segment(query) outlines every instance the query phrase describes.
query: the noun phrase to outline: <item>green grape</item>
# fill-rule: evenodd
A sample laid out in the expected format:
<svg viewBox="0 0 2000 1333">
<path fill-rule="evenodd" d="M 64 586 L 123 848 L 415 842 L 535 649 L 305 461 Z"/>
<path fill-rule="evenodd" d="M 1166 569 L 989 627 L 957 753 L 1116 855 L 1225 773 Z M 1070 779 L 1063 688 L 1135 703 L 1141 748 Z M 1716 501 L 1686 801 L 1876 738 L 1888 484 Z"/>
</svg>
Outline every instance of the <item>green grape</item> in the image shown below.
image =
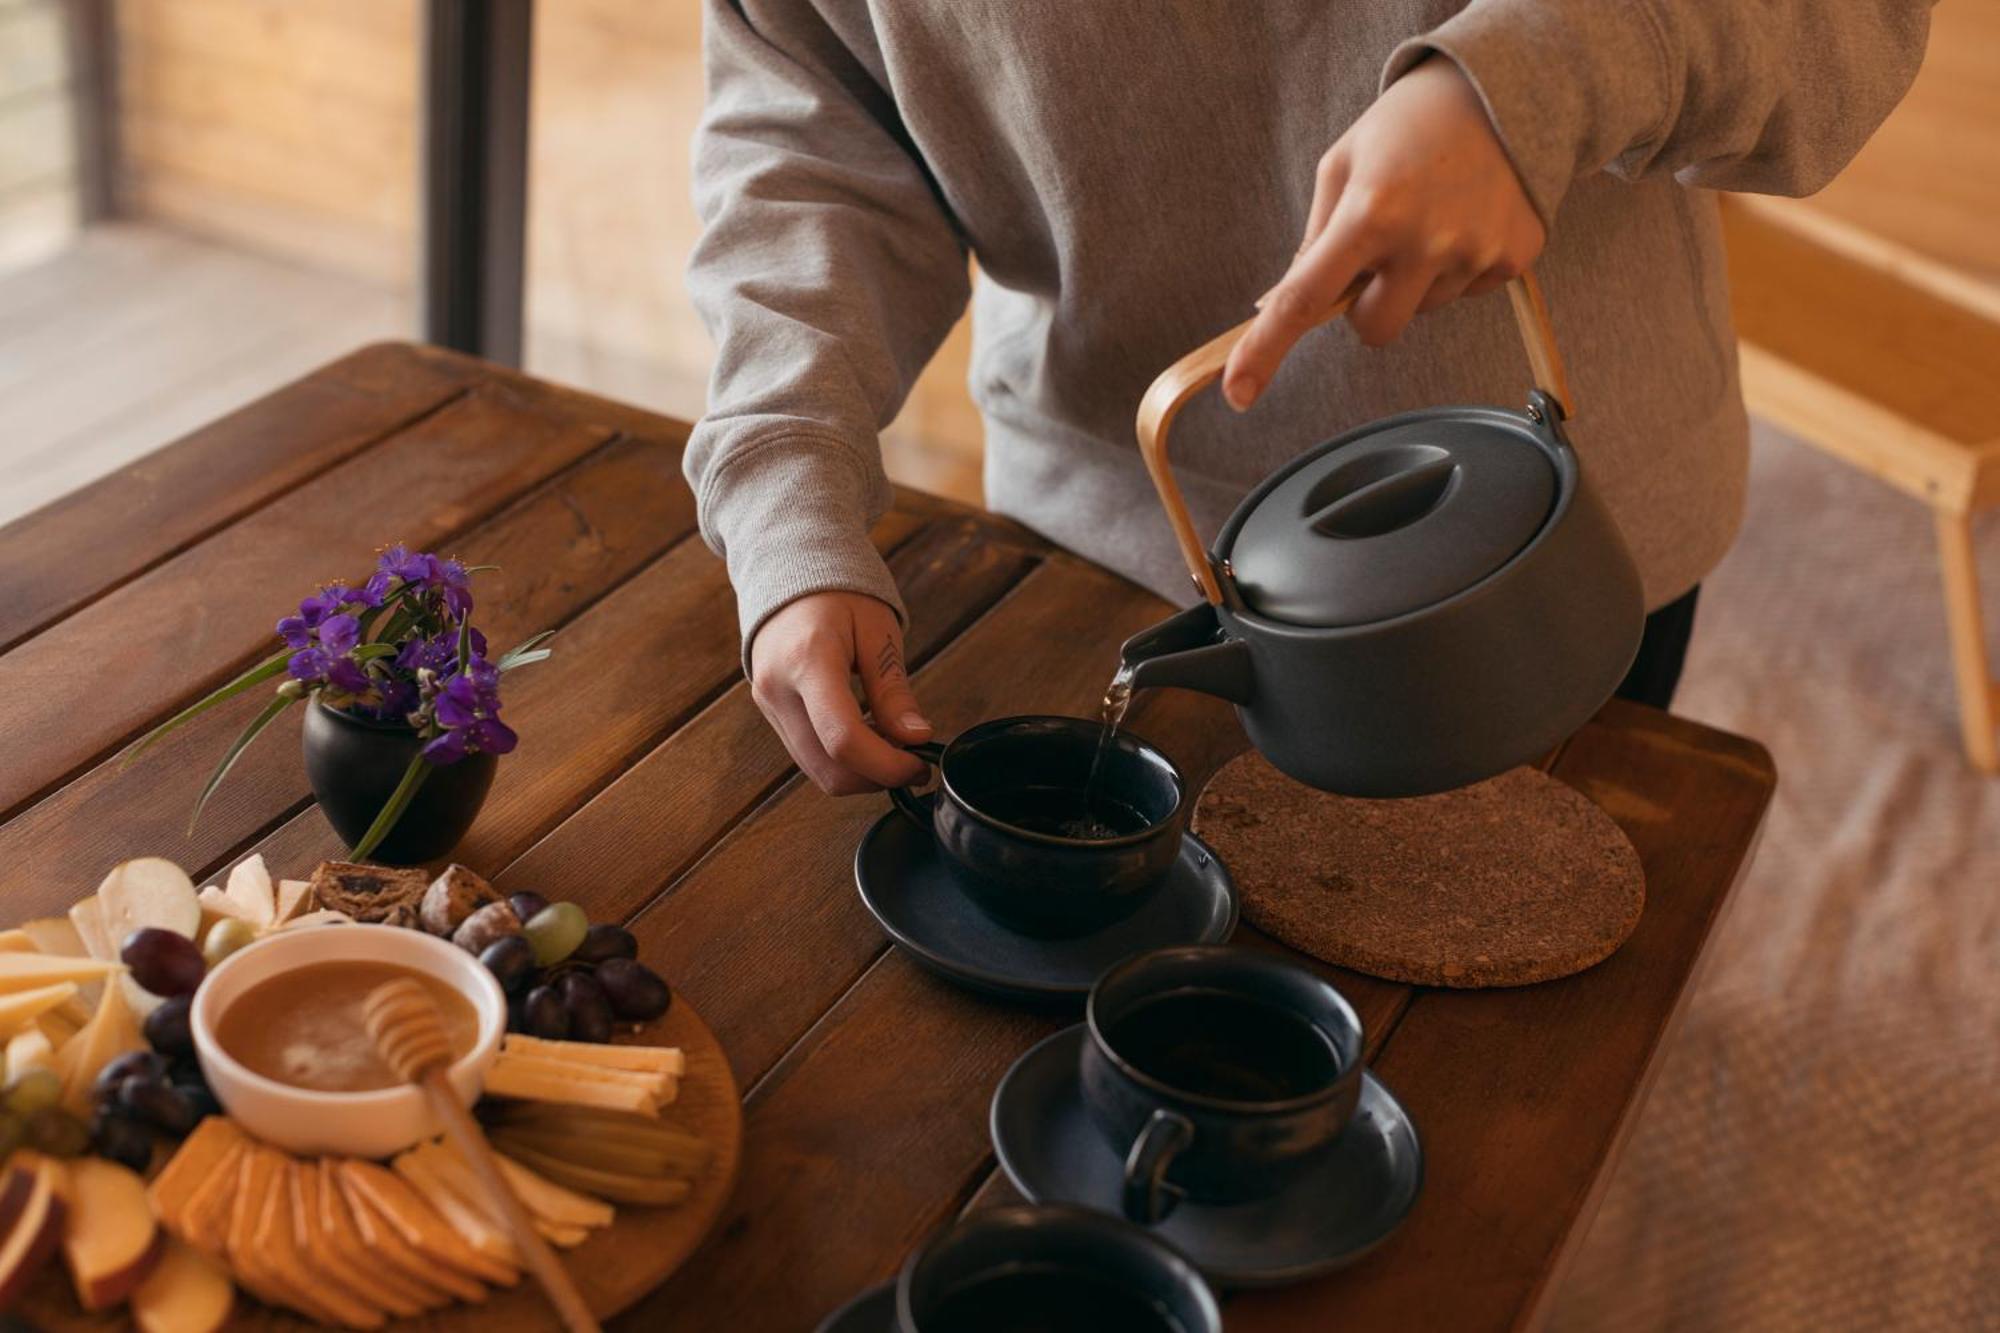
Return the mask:
<svg viewBox="0 0 2000 1333">
<path fill-rule="evenodd" d="M 582 942 L 589 928 L 589 921 L 583 909 L 573 903 L 559 902 L 544 909 L 525 923 L 523 931 L 532 949 L 537 965 L 547 968 L 570 956 Z"/>
<path fill-rule="evenodd" d="M 53 1070 L 37 1066 L 26 1071 L 9 1088 L 5 1096 L 5 1105 L 8 1110 L 23 1116 L 59 1103 L 62 1096 L 62 1081 Z"/>
<path fill-rule="evenodd" d="M 234 917 L 225 917 L 218 920 L 211 926 L 204 939 L 201 951 L 209 967 L 213 968 L 229 955 L 256 939 L 256 931 L 249 923 Z"/>
<path fill-rule="evenodd" d="M 82 1121 L 55 1106 L 45 1106 L 29 1114 L 24 1120 L 24 1137 L 28 1146 L 57 1157 L 74 1157 L 86 1151 L 90 1143 L 90 1131 Z"/>
</svg>

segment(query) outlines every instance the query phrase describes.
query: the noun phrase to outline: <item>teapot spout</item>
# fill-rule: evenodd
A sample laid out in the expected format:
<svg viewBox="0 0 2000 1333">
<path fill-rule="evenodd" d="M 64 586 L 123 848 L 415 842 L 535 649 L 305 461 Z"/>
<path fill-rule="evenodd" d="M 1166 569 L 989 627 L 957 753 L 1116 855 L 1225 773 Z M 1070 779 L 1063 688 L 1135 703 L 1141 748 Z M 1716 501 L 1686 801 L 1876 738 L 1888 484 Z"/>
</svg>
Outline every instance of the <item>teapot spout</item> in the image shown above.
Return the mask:
<svg viewBox="0 0 2000 1333">
<path fill-rule="evenodd" d="M 1237 704 L 1247 704 L 1251 698 L 1253 675 L 1249 646 L 1226 635 L 1219 624 L 1214 606 L 1203 602 L 1129 638 L 1121 649 L 1120 673 L 1134 689 L 1171 685 L 1213 695 Z"/>
</svg>

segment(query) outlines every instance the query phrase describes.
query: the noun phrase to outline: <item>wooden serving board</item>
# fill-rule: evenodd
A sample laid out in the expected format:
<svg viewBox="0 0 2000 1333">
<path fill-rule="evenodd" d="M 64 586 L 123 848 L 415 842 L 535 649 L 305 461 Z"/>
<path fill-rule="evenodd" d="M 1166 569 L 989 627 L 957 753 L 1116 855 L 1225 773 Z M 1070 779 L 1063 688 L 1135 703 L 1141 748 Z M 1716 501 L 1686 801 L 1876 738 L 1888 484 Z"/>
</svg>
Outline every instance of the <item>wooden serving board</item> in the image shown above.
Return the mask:
<svg viewBox="0 0 2000 1333">
<path fill-rule="evenodd" d="M 682 1047 L 689 1065 L 676 1101 L 662 1112 L 662 1119 L 707 1141 L 714 1151 L 713 1161 L 687 1201 L 671 1209 L 618 1205 L 617 1220 L 575 1249 L 558 1251 L 593 1312 L 602 1320 L 620 1312 L 665 1280 L 693 1253 L 720 1218 L 736 1183 L 742 1153 L 743 1121 L 740 1096 L 728 1059 L 708 1025 L 677 994 L 668 1014 L 645 1030 L 646 1044 Z M 497 1291 L 484 1303 L 455 1305 L 416 1320 L 390 1322 L 388 1327 L 476 1333 L 540 1333 L 555 1326 L 553 1312 L 530 1276 L 524 1274 L 517 1286 Z M 94 1316 L 80 1310 L 58 1255 L 32 1288 L 18 1313 L 38 1329 L 56 1333 L 128 1327 L 129 1317 L 123 1307 Z M 239 1287 L 237 1306 L 229 1330 L 295 1331 L 322 1327 L 295 1314 L 258 1304 Z"/>
</svg>

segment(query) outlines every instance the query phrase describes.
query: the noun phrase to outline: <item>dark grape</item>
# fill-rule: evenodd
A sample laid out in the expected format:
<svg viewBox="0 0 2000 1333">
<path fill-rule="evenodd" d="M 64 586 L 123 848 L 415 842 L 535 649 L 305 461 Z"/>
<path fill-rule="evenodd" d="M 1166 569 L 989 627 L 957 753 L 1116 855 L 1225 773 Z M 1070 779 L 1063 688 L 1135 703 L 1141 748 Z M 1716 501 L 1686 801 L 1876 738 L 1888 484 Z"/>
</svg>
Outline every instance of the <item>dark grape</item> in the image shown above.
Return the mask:
<svg viewBox="0 0 2000 1333">
<path fill-rule="evenodd" d="M 191 995 L 205 975 L 206 963 L 200 950 L 190 938 L 172 931 L 154 927 L 145 927 L 130 933 L 123 942 L 119 959 L 129 968 L 134 982 L 147 991 L 158 996 Z"/>
<path fill-rule="evenodd" d="M 616 958 L 636 959 L 638 950 L 637 940 L 630 932 L 615 924 L 601 923 L 589 926 L 582 942 L 571 955 L 571 960 L 593 964 Z"/>
<path fill-rule="evenodd" d="M 152 1051 L 131 1051 L 117 1057 L 109 1062 L 102 1068 L 94 1081 L 92 1090 L 93 1098 L 98 1104 L 115 1098 L 119 1087 L 126 1078 L 136 1075 L 155 1077 L 165 1077 L 168 1062 Z"/>
<path fill-rule="evenodd" d="M 532 987 L 536 979 L 537 971 L 533 950 L 524 937 L 516 935 L 502 937 L 486 947 L 479 955 L 479 960 L 496 978 L 505 992 L 510 995 L 519 994 Z"/>
<path fill-rule="evenodd" d="M 142 1175 L 149 1168 L 153 1154 L 155 1133 L 148 1125 L 122 1111 L 107 1110 L 96 1116 L 92 1129 L 92 1142 L 97 1153 Z"/>
<path fill-rule="evenodd" d="M 644 964 L 628 959 L 610 959 L 598 965 L 594 976 L 605 994 L 616 1017 L 628 1021 L 650 1021 L 665 1013 L 671 1004 L 671 992 L 665 981 Z"/>
<path fill-rule="evenodd" d="M 145 1038 L 155 1051 L 163 1055 L 178 1057 L 193 1056 L 194 1048 L 190 1018 L 192 999 L 191 995 L 178 995 L 166 1000 L 147 1016 L 143 1028 Z"/>
<path fill-rule="evenodd" d="M 23 1120 L 23 1134 L 25 1145 L 53 1156 L 66 1158 L 77 1156 L 88 1149 L 90 1138 L 89 1130 L 80 1120 L 58 1107 L 48 1106 L 29 1113 Z"/>
<path fill-rule="evenodd" d="M 199 1118 L 191 1101 L 184 1092 L 162 1078 L 136 1074 L 126 1078 L 118 1087 L 118 1105 L 158 1128 L 181 1136 L 191 1130 Z"/>
<path fill-rule="evenodd" d="M 555 988 L 547 985 L 536 987 L 527 994 L 523 1008 L 523 1028 L 529 1035 L 550 1040 L 567 1039 L 570 1029 L 570 1016 L 568 1008 Z"/>
<path fill-rule="evenodd" d="M 588 972 L 572 971 L 562 976 L 555 985 L 567 1007 L 570 1023 L 569 1038 L 573 1040 L 592 1042 L 608 1042 L 612 1036 L 614 1025 L 613 1013 L 603 988 Z"/>
<path fill-rule="evenodd" d="M 511 895 L 508 901 L 519 921 L 524 923 L 545 909 L 549 904 L 547 899 L 538 893 L 530 892 L 520 892 Z"/>
<path fill-rule="evenodd" d="M 205 1083 L 191 1083 L 175 1082 L 172 1086 L 184 1096 L 193 1111 L 196 1122 L 213 1115 L 222 1115 L 223 1110 L 218 1099 Z"/>
</svg>

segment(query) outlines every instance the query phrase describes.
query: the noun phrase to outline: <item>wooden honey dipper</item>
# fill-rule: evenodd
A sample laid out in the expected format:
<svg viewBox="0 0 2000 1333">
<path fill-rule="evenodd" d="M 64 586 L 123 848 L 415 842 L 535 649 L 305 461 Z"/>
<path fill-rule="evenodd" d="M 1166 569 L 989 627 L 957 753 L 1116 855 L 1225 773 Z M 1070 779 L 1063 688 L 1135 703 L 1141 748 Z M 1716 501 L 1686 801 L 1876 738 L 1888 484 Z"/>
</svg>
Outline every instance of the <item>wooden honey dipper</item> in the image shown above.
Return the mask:
<svg viewBox="0 0 2000 1333">
<path fill-rule="evenodd" d="M 364 1005 L 365 1022 L 380 1055 L 398 1076 L 422 1088 L 453 1146 L 478 1176 L 492 1204 L 498 1209 L 515 1245 L 570 1333 L 599 1333 L 600 1328 L 561 1262 L 538 1232 L 499 1167 L 480 1128 L 449 1085 L 447 1074 L 453 1060 L 452 1044 L 437 1005 L 420 983 L 408 977 L 383 983 L 368 995 Z"/>
</svg>

